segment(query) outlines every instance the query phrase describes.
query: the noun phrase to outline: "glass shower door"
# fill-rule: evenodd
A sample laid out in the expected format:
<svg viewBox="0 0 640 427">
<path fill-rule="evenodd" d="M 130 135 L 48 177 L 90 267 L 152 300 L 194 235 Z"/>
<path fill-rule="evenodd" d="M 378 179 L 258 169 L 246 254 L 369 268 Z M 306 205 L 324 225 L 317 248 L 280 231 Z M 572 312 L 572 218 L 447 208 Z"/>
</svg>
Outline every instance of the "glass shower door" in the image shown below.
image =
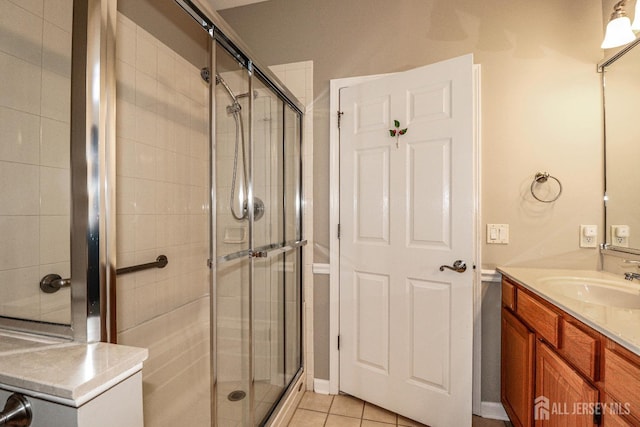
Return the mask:
<svg viewBox="0 0 640 427">
<path fill-rule="evenodd" d="M 216 264 L 214 280 L 215 298 L 215 342 L 214 347 L 216 425 L 221 426 L 249 426 L 251 404 L 250 357 L 251 346 L 250 323 L 250 287 L 251 263 L 248 255 L 250 246 L 250 230 L 245 205 L 248 199 L 249 183 L 249 122 L 250 114 L 248 94 L 249 90 L 249 73 L 222 49 L 216 49 L 215 96 L 215 200 L 215 242 Z"/>
<path fill-rule="evenodd" d="M 301 366 L 300 289 L 300 203 L 300 162 L 299 115 L 286 105 L 271 88 L 258 77 L 251 75 L 223 50 L 216 54 L 217 82 L 216 93 L 216 245 L 217 259 L 214 289 L 216 293 L 216 419 L 219 426 L 245 426 L 262 425 L 270 416 Z"/>
</svg>

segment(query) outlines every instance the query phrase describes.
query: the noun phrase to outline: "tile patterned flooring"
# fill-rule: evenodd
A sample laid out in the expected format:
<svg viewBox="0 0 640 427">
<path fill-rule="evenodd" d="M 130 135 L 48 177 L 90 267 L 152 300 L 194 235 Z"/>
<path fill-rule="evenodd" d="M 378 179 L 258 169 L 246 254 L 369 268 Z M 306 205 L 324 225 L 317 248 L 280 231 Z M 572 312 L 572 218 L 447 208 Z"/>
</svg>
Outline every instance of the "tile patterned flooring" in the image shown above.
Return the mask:
<svg viewBox="0 0 640 427">
<path fill-rule="evenodd" d="M 288 426 L 293 427 L 386 427 L 391 426 L 424 427 L 424 425 L 408 419 L 351 396 L 341 395 L 336 396 L 319 394 L 312 392 L 306 392 Z M 473 427 L 508 427 L 510 423 L 498 420 L 486 419 L 473 416 Z"/>
</svg>

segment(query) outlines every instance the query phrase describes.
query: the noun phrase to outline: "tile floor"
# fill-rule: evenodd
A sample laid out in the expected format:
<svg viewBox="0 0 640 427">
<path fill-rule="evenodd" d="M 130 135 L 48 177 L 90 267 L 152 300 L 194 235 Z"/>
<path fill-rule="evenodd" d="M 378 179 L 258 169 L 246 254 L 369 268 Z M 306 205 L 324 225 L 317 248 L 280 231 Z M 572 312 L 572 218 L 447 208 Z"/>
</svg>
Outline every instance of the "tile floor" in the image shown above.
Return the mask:
<svg viewBox="0 0 640 427">
<path fill-rule="evenodd" d="M 344 395 L 333 396 L 306 392 L 288 426 L 293 427 L 382 427 L 393 426 L 426 427 L 423 425 L 353 397 Z M 508 427 L 510 423 L 498 420 L 485 419 L 474 415 L 473 420 L 473 427 Z"/>
</svg>

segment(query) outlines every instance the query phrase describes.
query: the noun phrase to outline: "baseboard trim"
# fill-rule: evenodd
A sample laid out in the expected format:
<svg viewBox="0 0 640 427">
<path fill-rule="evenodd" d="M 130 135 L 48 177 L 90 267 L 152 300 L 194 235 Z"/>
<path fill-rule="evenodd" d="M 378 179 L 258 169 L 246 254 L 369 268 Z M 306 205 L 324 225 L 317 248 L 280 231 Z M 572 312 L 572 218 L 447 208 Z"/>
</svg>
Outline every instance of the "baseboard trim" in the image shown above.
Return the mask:
<svg viewBox="0 0 640 427">
<path fill-rule="evenodd" d="M 494 402 L 482 401 L 480 407 L 480 414 L 475 414 L 485 418 L 496 419 L 498 420 L 509 421 L 509 419 L 504 408 L 502 404 L 498 402 Z"/>
<path fill-rule="evenodd" d="M 322 394 L 330 394 L 330 384 L 329 380 L 319 379 L 315 378 L 314 380 L 313 389 L 315 393 Z"/>
<path fill-rule="evenodd" d="M 329 275 L 330 273 L 330 264 L 326 263 L 313 263 L 312 266 L 312 270 L 313 274 L 320 274 Z"/>
<path fill-rule="evenodd" d="M 502 276 L 499 272 L 494 269 L 482 269 L 481 272 L 481 278 L 482 282 L 487 282 L 500 283 L 501 281 Z"/>
</svg>

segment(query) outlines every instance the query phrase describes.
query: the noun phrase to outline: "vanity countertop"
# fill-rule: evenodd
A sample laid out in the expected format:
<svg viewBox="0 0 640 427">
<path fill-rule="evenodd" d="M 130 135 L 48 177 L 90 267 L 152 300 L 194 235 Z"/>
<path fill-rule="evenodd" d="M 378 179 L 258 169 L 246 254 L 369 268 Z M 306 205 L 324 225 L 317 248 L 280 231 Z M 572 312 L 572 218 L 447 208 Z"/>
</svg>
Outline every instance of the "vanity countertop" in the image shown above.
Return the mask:
<svg viewBox="0 0 640 427">
<path fill-rule="evenodd" d="M 587 325 L 640 356 L 640 282 L 624 280 L 623 276 L 601 271 L 508 267 L 499 267 L 497 271 L 553 304 Z"/>
<path fill-rule="evenodd" d="M 46 338 L 0 330 L 0 388 L 23 392 L 69 406 L 78 407 L 142 369 L 142 362 L 148 358 L 148 350 L 139 348 L 105 343 L 79 343 Z"/>
</svg>

